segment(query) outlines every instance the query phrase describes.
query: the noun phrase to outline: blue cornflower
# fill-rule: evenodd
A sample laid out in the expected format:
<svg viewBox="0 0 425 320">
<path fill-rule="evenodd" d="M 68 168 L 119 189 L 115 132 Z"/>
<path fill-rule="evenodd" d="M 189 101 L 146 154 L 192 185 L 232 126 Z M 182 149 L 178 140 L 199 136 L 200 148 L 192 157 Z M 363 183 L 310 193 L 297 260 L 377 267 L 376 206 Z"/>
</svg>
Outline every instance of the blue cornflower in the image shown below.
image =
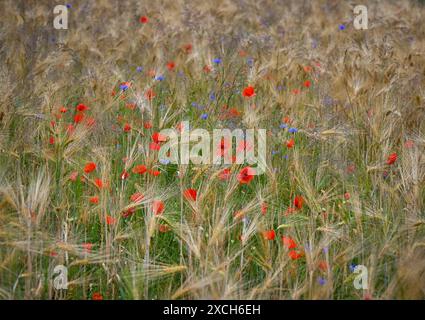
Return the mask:
<svg viewBox="0 0 425 320">
<path fill-rule="evenodd" d="M 212 60 L 214 61 L 213 62 L 216 64 L 220 64 L 222 60 L 220 58 L 216 58 Z"/>
<path fill-rule="evenodd" d="M 251 67 L 252 67 L 254 63 L 254 59 L 252 58 L 248 58 L 247 61 L 248 66 Z"/>
<path fill-rule="evenodd" d="M 281 152 L 273 150 L 272 150 L 272 155 L 275 155 Z"/>
<path fill-rule="evenodd" d="M 158 81 L 162 81 L 166 78 L 162 75 L 158 75 L 160 76 L 156 77 L 156 80 Z"/>
<path fill-rule="evenodd" d="M 356 265 L 353 263 L 352 262 L 349 266 L 350 271 L 353 272 L 354 272 Z"/>
<path fill-rule="evenodd" d="M 162 164 L 166 165 L 170 163 L 170 160 L 168 159 L 161 159 L 158 161 Z"/>
<path fill-rule="evenodd" d="M 69 9 L 72 7 L 71 4 L 66 4 L 66 7 Z"/>
<path fill-rule="evenodd" d="M 138 72 L 142 72 L 143 71 L 143 67 L 139 66 L 136 68 L 137 73 Z"/>
<path fill-rule="evenodd" d="M 192 104 L 192 107 L 198 107 L 198 104 L 196 102 L 192 102 L 191 106 Z"/>
<path fill-rule="evenodd" d="M 287 128 L 287 124 L 283 123 L 282 124 L 281 123 L 279 127 L 282 129 L 283 129 Z"/>
<path fill-rule="evenodd" d="M 339 25 L 339 30 L 345 30 L 345 28 L 346 28 L 344 24 L 340 24 L 342 25 Z"/>
<path fill-rule="evenodd" d="M 208 114 L 206 113 L 205 113 L 201 115 L 201 119 L 206 120 L 208 118 Z"/>
<path fill-rule="evenodd" d="M 121 83 L 120 88 L 122 91 L 125 91 L 130 87 L 126 84 L 122 84 Z"/>
<path fill-rule="evenodd" d="M 209 97 L 211 101 L 214 101 L 216 97 L 214 92 L 211 92 L 210 97 Z"/>
<path fill-rule="evenodd" d="M 298 131 L 298 129 L 296 128 L 290 127 L 292 128 L 289 128 L 288 132 L 291 133 L 297 133 Z"/>
<path fill-rule="evenodd" d="M 323 277 L 318 277 L 318 282 L 321 286 L 322 285 L 326 284 L 326 279 L 322 278 Z"/>
</svg>

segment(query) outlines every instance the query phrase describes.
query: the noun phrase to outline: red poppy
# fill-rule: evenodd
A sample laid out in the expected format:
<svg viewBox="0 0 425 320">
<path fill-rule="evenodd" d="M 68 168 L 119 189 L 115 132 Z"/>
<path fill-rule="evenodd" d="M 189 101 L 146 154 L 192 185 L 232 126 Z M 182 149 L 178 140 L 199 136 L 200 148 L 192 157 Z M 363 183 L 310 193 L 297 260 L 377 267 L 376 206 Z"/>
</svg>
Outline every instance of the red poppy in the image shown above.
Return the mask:
<svg viewBox="0 0 425 320">
<path fill-rule="evenodd" d="M 296 95 L 300 93 L 300 89 L 293 89 L 292 92 L 295 96 Z"/>
<path fill-rule="evenodd" d="M 287 124 L 291 124 L 292 123 L 292 119 L 288 116 L 286 116 L 283 118 L 283 122 Z"/>
<path fill-rule="evenodd" d="M 89 199 L 90 203 L 94 204 L 98 204 L 99 200 L 99 197 L 98 196 L 94 196 Z"/>
<path fill-rule="evenodd" d="M 161 147 L 158 143 L 153 142 L 149 144 L 151 145 L 149 146 L 150 150 L 159 151 Z"/>
<path fill-rule="evenodd" d="M 294 206 L 298 209 L 302 209 L 304 200 L 302 196 L 296 196 L 294 200 Z"/>
<path fill-rule="evenodd" d="M 175 67 L 175 63 L 172 61 L 171 61 L 167 63 L 167 67 L 169 71 L 173 71 Z"/>
<path fill-rule="evenodd" d="M 92 243 L 84 243 L 83 242 L 82 247 L 85 251 L 89 253 L 90 252 L 91 252 L 93 245 Z"/>
<path fill-rule="evenodd" d="M 192 44 L 187 44 L 183 46 L 183 48 L 186 53 L 190 53 L 192 50 Z"/>
<path fill-rule="evenodd" d="M 126 123 L 123 128 L 123 131 L 126 132 L 130 132 L 131 130 L 131 125 L 127 123 Z"/>
<path fill-rule="evenodd" d="M 85 117 L 83 113 L 77 113 L 74 117 L 74 121 L 75 123 L 79 123 L 83 121 L 84 117 Z"/>
<path fill-rule="evenodd" d="M 160 132 L 156 132 L 152 134 L 152 140 L 156 143 L 164 142 L 168 139 L 167 138 L 166 136 L 159 133 Z"/>
<path fill-rule="evenodd" d="M 266 230 L 268 231 L 263 231 L 263 233 L 262 233 L 265 240 L 273 240 L 275 239 L 275 235 L 276 235 L 274 230 Z"/>
<path fill-rule="evenodd" d="M 146 121 L 144 124 L 144 128 L 147 129 L 153 128 L 152 127 L 152 123 L 150 121 Z"/>
<path fill-rule="evenodd" d="M 67 112 L 67 108 L 66 108 L 63 106 L 58 110 L 62 113 L 66 113 Z"/>
<path fill-rule="evenodd" d="M 103 300 L 103 297 L 101 293 L 97 292 L 95 292 L 94 294 L 93 292 L 92 299 L 93 300 Z"/>
<path fill-rule="evenodd" d="M 86 105 L 82 104 L 78 104 L 76 108 L 78 111 L 83 112 L 89 109 Z"/>
<path fill-rule="evenodd" d="M 100 189 L 103 187 L 103 182 L 100 178 L 96 178 L 95 181 L 94 180 L 96 186 Z"/>
<path fill-rule="evenodd" d="M 397 153 L 393 153 L 391 154 L 390 154 L 387 160 L 387 164 L 390 165 L 394 164 L 396 162 L 397 158 Z"/>
<path fill-rule="evenodd" d="M 147 171 L 147 167 L 144 165 L 136 165 L 132 170 L 133 173 L 138 174 L 142 174 L 146 172 Z"/>
<path fill-rule="evenodd" d="M 150 170 L 149 173 L 154 176 L 155 176 L 155 177 L 160 175 L 161 172 L 158 170 Z"/>
<path fill-rule="evenodd" d="M 254 168 L 249 167 L 245 167 L 238 173 L 237 177 L 238 181 L 242 184 L 248 184 L 254 177 L 256 173 Z"/>
<path fill-rule="evenodd" d="M 311 86 L 311 82 L 308 80 L 307 79 L 304 83 L 304 87 L 309 88 Z"/>
<path fill-rule="evenodd" d="M 228 168 L 223 169 L 221 172 L 220 172 L 218 176 L 220 180 L 228 180 L 230 178 L 231 170 Z"/>
<path fill-rule="evenodd" d="M 204 72 L 207 73 L 211 72 L 211 67 L 207 65 L 205 65 L 203 69 Z"/>
<path fill-rule="evenodd" d="M 49 136 L 49 144 L 52 145 L 55 143 L 55 139 L 52 135 L 50 138 Z"/>
<path fill-rule="evenodd" d="M 86 164 L 84 168 L 84 172 L 86 173 L 90 173 L 94 171 L 96 168 L 96 164 L 94 162 L 90 162 Z"/>
<path fill-rule="evenodd" d="M 147 16 L 141 16 L 139 20 L 140 22 L 144 24 L 148 23 L 149 20 Z"/>
<path fill-rule="evenodd" d="M 346 192 L 344 195 L 345 200 L 349 200 L 351 196 L 350 197 L 350 193 Z"/>
<path fill-rule="evenodd" d="M 154 200 L 152 205 L 152 209 L 155 215 L 159 215 L 163 212 L 165 208 L 165 203 L 160 200 Z"/>
<path fill-rule="evenodd" d="M 197 197 L 197 190 L 193 189 L 188 189 L 184 191 L 184 196 L 187 200 L 192 201 L 196 201 Z"/>
<path fill-rule="evenodd" d="M 133 202 L 137 202 L 141 201 L 144 197 L 144 195 L 139 192 L 137 192 L 135 193 L 130 196 L 130 200 Z"/>
<path fill-rule="evenodd" d="M 326 261 L 320 261 L 318 264 L 318 268 L 323 271 L 327 271 L 328 267 L 328 265 Z"/>
<path fill-rule="evenodd" d="M 302 257 L 302 253 L 298 253 L 297 251 L 293 250 L 291 250 L 288 254 L 288 255 L 292 260 L 296 260 Z"/>
<path fill-rule="evenodd" d="M 122 172 L 120 177 L 121 177 L 122 180 L 124 180 L 128 178 L 129 177 L 129 173 L 125 170 L 122 171 L 124 172 Z"/>
<path fill-rule="evenodd" d="M 154 89 L 149 89 L 145 92 L 145 96 L 148 100 L 152 100 L 156 95 L 154 91 L 152 90 Z"/>
<path fill-rule="evenodd" d="M 250 97 L 255 96 L 255 94 L 254 87 L 250 86 L 249 86 L 245 88 L 244 89 L 242 93 L 243 96 L 246 97 Z"/>
<path fill-rule="evenodd" d="M 261 204 L 261 212 L 264 216 L 266 214 L 268 209 L 268 204 L 264 202 Z"/>
<path fill-rule="evenodd" d="M 297 247 L 296 243 L 292 238 L 284 236 L 281 237 L 283 238 L 281 238 L 284 245 L 289 249 L 293 249 Z"/>
<path fill-rule="evenodd" d="M 126 210 L 123 213 L 122 211 L 122 216 L 123 218 L 127 218 L 134 214 L 134 213 L 136 209 L 133 207 L 134 208 L 130 208 Z"/>
<path fill-rule="evenodd" d="M 160 224 L 158 229 L 160 229 L 158 230 L 162 233 L 165 233 L 171 230 L 171 227 L 165 224 Z"/>
<path fill-rule="evenodd" d="M 295 140 L 292 138 L 290 139 L 286 142 L 287 149 L 288 147 L 289 149 L 293 147 L 294 147 L 295 143 Z"/>
<path fill-rule="evenodd" d="M 77 178 L 78 174 L 78 173 L 79 172 L 75 171 L 71 173 L 69 178 L 70 180 L 75 182 Z"/>
<path fill-rule="evenodd" d="M 109 215 L 106 216 L 106 221 L 107 225 L 112 225 L 116 223 L 116 219 Z"/>
</svg>

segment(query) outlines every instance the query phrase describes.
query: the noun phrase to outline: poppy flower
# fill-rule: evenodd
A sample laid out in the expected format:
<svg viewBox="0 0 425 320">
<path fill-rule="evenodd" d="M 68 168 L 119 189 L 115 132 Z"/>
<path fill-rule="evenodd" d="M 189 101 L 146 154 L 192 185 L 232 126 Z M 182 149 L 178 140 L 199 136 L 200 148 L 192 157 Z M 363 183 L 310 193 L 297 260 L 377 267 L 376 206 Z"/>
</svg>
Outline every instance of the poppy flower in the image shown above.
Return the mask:
<svg viewBox="0 0 425 320">
<path fill-rule="evenodd" d="M 228 168 L 223 169 L 221 172 L 220 172 L 218 176 L 220 180 L 228 180 L 230 178 L 231 170 Z"/>
<path fill-rule="evenodd" d="M 344 195 L 345 200 L 349 200 L 351 196 L 350 197 L 350 193 L 346 192 Z"/>
<path fill-rule="evenodd" d="M 254 96 L 255 96 L 255 94 L 254 87 L 250 86 L 249 86 L 245 88 L 244 89 L 242 93 L 242 95 L 245 97 L 249 97 L 247 98 Z"/>
<path fill-rule="evenodd" d="M 94 196 L 90 198 L 89 201 L 90 203 L 94 204 L 98 204 L 99 200 L 99 197 L 98 196 Z"/>
<path fill-rule="evenodd" d="M 130 132 L 131 130 L 131 125 L 127 123 L 126 123 L 123 128 L 123 131 L 126 132 Z"/>
<path fill-rule="evenodd" d="M 254 168 L 249 167 L 245 167 L 238 173 L 237 177 L 238 181 L 242 184 L 248 184 L 254 177 L 256 173 Z"/>
<path fill-rule="evenodd" d="M 101 293 L 97 292 L 95 292 L 94 294 L 93 292 L 92 299 L 92 300 L 96 300 L 98 301 L 103 300 L 103 297 Z"/>
<path fill-rule="evenodd" d="M 83 113 L 77 113 L 74 117 L 74 123 L 79 123 L 83 121 L 84 117 L 85 117 Z"/>
<path fill-rule="evenodd" d="M 49 139 L 49 144 L 52 145 L 55 143 L 55 139 L 52 135 Z"/>
<path fill-rule="evenodd" d="M 109 215 L 106 216 L 106 221 L 107 225 L 112 225 L 116 223 L 116 219 L 113 217 Z"/>
<path fill-rule="evenodd" d="M 156 215 L 160 215 L 163 212 L 165 208 L 165 203 L 160 200 L 154 200 L 152 206 L 153 213 Z"/>
<path fill-rule="evenodd" d="M 147 171 L 147 167 L 144 165 L 136 165 L 132 170 L 133 173 L 138 174 L 142 174 L 146 172 Z"/>
<path fill-rule="evenodd" d="M 327 271 L 328 267 L 328 265 L 326 261 L 320 261 L 318 264 L 318 268 L 322 271 Z"/>
<path fill-rule="evenodd" d="M 71 173 L 69 179 L 74 182 L 76 181 L 78 174 L 78 173 L 79 172 L 75 171 Z"/>
<path fill-rule="evenodd" d="M 84 172 L 86 173 L 90 173 L 94 171 L 96 168 L 96 164 L 94 162 L 90 162 L 86 164 L 84 168 Z"/>
<path fill-rule="evenodd" d="M 171 230 L 171 227 L 168 225 L 164 224 L 160 224 L 158 229 L 160 229 L 158 230 L 162 233 L 165 233 Z"/>
<path fill-rule="evenodd" d="M 298 209 L 302 209 L 304 200 L 302 196 L 296 196 L 294 200 L 294 206 Z"/>
<path fill-rule="evenodd" d="M 287 149 L 288 147 L 289 149 L 293 147 L 294 147 L 295 143 L 294 139 L 292 138 L 290 139 L 286 142 Z"/>
<path fill-rule="evenodd" d="M 125 170 L 122 171 L 124 172 L 122 172 L 120 177 L 121 177 L 122 180 L 124 180 L 128 178 L 129 177 L 129 173 Z"/>
<path fill-rule="evenodd" d="M 268 204 L 264 202 L 261 204 L 261 212 L 264 216 L 266 214 L 268 209 Z"/>
<path fill-rule="evenodd" d="M 296 260 L 302 257 L 302 253 L 298 253 L 297 251 L 293 250 L 291 250 L 288 254 L 288 255 L 292 260 Z"/>
<path fill-rule="evenodd" d="M 82 104 L 78 104 L 76 108 L 78 111 L 83 112 L 89 109 L 86 105 Z"/>
<path fill-rule="evenodd" d="M 147 16 L 141 16 L 139 20 L 140 22 L 140 23 L 144 24 L 148 23 L 149 20 Z"/>
<path fill-rule="evenodd" d="M 127 218 L 134 214 L 134 213 L 136 209 L 133 207 L 134 208 L 130 208 L 126 210 L 123 213 L 122 211 L 122 216 L 123 218 Z"/>
<path fill-rule="evenodd" d="M 175 63 L 172 61 L 171 61 L 167 63 L 167 67 L 169 71 L 173 71 L 175 67 Z"/>
<path fill-rule="evenodd" d="M 274 230 L 266 230 L 268 231 L 263 231 L 263 233 L 262 233 L 265 240 L 273 240 L 275 239 L 275 235 L 276 235 Z"/>
<path fill-rule="evenodd" d="M 59 110 L 61 113 L 66 113 L 67 112 L 67 108 L 66 108 L 62 106 Z"/>
<path fill-rule="evenodd" d="M 144 195 L 139 192 L 137 192 L 135 193 L 130 196 L 130 200 L 133 202 L 137 202 L 141 201 L 144 197 Z"/>
<path fill-rule="evenodd" d="M 394 164 L 396 162 L 397 158 L 397 153 L 393 153 L 391 154 L 390 154 L 387 160 L 387 164 L 390 165 Z"/>
<path fill-rule="evenodd" d="M 185 44 L 183 47 L 183 48 L 186 53 L 190 53 L 191 52 L 193 47 L 192 48 L 192 44 Z"/>
<path fill-rule="evenodd" d="M 168 139 L 167 138 L 166 136 L 159 133 L 160 132 L 156 132 L 152 134 L 152 140 L 156 143 L 164 142 Z"/>
<path fill-rule="evenodd" d="M 159 151 L 161 147 L 158 143 L 153 142 L 149 144 L 151 145 L 149 146 L 150 150 Z"/>
<path fill-rule="evenodd" d="M 309 80 L 305 80 L 307 81 L 304 81 L 304 87 L 309 88 L 311 86 L 311 82 Z"/>
<path fill-rule="evenodd" d="M 155 177 L 160 175 L 161 172 L 158 170 L 149 170 L 149 173 L 154 176 L 155 176 Z"/>
<path fill-rule="evenodd" d="M 153 126 L 152 123 L 150 121 L 146 121 L 144 124 L 144 128 L 147 129 L 153 128 L 151 127 Z"/>
<path fill-rule="evenodd" d="M 281 238 L 284 245 L 289 249 L 293 249 L 297 247 L 296 243 L 292 238 L 284 236 L 281 237 L 283 238 Z"/>
<path fill-rule="evenodd" d="M 197 197 L 197 190 L 193 189 L 188 189 L 184 191 L 184 196 L 187 200 L 192 201 L 196 201 Z"/>
<path fill-rule="evenodd" d="M 207 73 L 211 72 L 211 67 L 207 65 L 206 64 L 203 68 L 203 70 L 206 74 Z"/>
<path fill-rule="evenodd" d="M 103 182 L 100 178 L 96 178 L 95 181 L 94 180 L 96 186 L 100 189 L 103 187 Z"/>
<path fill-rule="evenodd" d="M 293 89 L 292 92 L 295 96 L 296 95 L 300 93 L 300 89 Z"/>
<path fill-rule="evenodd" d="M 147 98 L 149 101 L 153 99 L 156 95 L 154 91 L 152 90 L 154 89 L 148 89 L 145 93 L 146 100 Z"/>
<path fill-rule="evenodd" d="M 84 243 L 83 242 L 82 247 L 87 253 L 90 253 L 92 249 L 93 245 L 92 243 Z"/>
</svg>

